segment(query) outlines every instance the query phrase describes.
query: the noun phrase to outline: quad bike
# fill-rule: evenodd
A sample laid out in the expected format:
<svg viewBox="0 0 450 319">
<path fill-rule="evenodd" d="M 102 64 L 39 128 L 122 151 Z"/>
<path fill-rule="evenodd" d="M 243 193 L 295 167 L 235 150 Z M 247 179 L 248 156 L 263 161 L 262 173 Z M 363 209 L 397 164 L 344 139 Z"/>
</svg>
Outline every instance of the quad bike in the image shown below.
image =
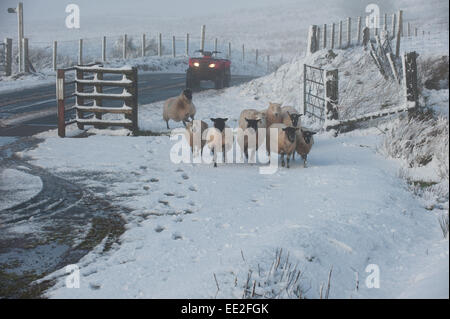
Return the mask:
<svg viewBox="0 0 450 319">
<path fill-rule="evenodd" d="M 231 76 L 230 68 L 231 64 L 231 60 L 218 58 L 216 57 L 219 51 L 209 51 L 197 50 L 201 55 L 200 57 L 193 57 L 189 58 L 189 67 L 186 73 L 186 87 L 192 89 L 200 88 L 200 81 L 204 81 L 206 80 L 213 81 L 215 89 L 220 89 L 230 86 Z"/>
</svg>

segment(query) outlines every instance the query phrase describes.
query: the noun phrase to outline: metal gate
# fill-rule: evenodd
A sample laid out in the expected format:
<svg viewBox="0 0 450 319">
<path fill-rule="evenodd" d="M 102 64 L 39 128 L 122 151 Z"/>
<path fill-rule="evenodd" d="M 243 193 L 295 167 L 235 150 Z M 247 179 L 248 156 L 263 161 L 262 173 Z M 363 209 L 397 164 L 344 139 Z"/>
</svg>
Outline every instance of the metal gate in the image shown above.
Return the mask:
<svg viewBox="0 0 450 319">
<path fill-rule="evenodd" d="M 304 64 L 303 94 L 304 110 L 305 114 L 313 116 L 321 121 L 325 121 L 325 111 L 326 105 L 325 92 L 325 88 L 324 69 L 317 67 Z"/>
</svg>

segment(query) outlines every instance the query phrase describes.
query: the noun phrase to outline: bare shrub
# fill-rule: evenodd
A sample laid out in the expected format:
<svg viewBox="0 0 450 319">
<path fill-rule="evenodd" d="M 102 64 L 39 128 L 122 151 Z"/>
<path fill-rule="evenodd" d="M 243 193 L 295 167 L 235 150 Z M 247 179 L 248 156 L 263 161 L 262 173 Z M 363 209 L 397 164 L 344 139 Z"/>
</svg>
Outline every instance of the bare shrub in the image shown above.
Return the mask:
<svg viewBox="0 0 450 319">
<path fill-rule="evenodd" d="M 444 238 L 447 238 L 449 233 L 449 214 L 448 212 L 444 214 L 442 214 L 439 218 L 439 222 L 441 229 L 443 233 Z"/>
</svg>

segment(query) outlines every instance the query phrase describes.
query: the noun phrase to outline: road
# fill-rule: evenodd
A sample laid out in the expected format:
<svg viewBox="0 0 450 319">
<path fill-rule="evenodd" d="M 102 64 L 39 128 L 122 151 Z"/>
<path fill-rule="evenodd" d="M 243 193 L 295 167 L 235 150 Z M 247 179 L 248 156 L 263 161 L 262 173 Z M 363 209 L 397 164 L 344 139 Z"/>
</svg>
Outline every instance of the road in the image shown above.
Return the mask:
<svg viewBox="0 0 450 319">
<path fill-rule="evenodd" d="M 0 92 L 0 136 L 28 136 L 57 127 L 55 85 L 50 84 L 37 87 L 24 89 L 19 91 L 1 94 Z M 178 95 L 185 86 L 185 74 L 163 73 L 143 73 L 139 75 L 138 87 L 139 105 L 151 103 L 169 98 Z M 250 76 L 233 76 L 231 85 L 238 85 L 255 78 Z M 213 87 L 212 83 L 206 82 L 202 84 L 202 90 L 209 89 Z M 116 93 L 114 88 L 105 88 L 104 91 L 112 90 L 109 93 Z"/>
</svg>

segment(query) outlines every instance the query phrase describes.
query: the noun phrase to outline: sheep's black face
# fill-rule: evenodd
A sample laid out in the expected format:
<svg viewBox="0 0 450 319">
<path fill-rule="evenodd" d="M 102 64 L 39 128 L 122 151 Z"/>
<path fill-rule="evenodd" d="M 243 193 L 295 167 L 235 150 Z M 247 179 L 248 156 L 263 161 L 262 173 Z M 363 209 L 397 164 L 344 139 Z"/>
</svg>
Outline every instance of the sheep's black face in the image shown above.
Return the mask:
<svg viewBox="0 0 450 319">
<path fill-rule="evenodd" d="M 214 123 L 214 127 L 222 132 L 223 131 L 225 127 L 225 122 L 229 119 L 227 118 L 211 118 L 210 120 Z"/>
<path fill-rule="evenodd" d="M 315 133 L 316 135 L 316 132 L 308 131 L 304 131 L 302 130 L 303 137 L 306 143 L 309 144 L 310 144 L 311 140 L 311 138 Z"/>
<path fill-rule="evenodd" d="M 296 136 L 296 132 L 298 129 L 299 128 L 291 127 L 287 127 L 282 129 L 286 134 L 287 138 L 288 138 L 289 142 L 294 143 L 295 141 Z"/>
<path fill-rule="evenodd" d="M 303 115 L 299 114 L 295 114 L 297 113 L 291 114 L 288 112 L 290 118 L 292 123 L 292 126 L 297 127 L 298 125 L 299 118 Z"/>
<path fill-rule="evenodd" d="M 183 91 L 183 95 L 190 101 L 192 100 L 192 90 L 190 89 L 186 89 Z"/>
<path fill-rule="evenodd" d="M 247 123 L 247 128 L 253 128 L 256 132 L 258 127 L 258 122 L 262 121 L 259 119 L 249 119 L 245 118 L 245 119 Z"/>
</svg>

